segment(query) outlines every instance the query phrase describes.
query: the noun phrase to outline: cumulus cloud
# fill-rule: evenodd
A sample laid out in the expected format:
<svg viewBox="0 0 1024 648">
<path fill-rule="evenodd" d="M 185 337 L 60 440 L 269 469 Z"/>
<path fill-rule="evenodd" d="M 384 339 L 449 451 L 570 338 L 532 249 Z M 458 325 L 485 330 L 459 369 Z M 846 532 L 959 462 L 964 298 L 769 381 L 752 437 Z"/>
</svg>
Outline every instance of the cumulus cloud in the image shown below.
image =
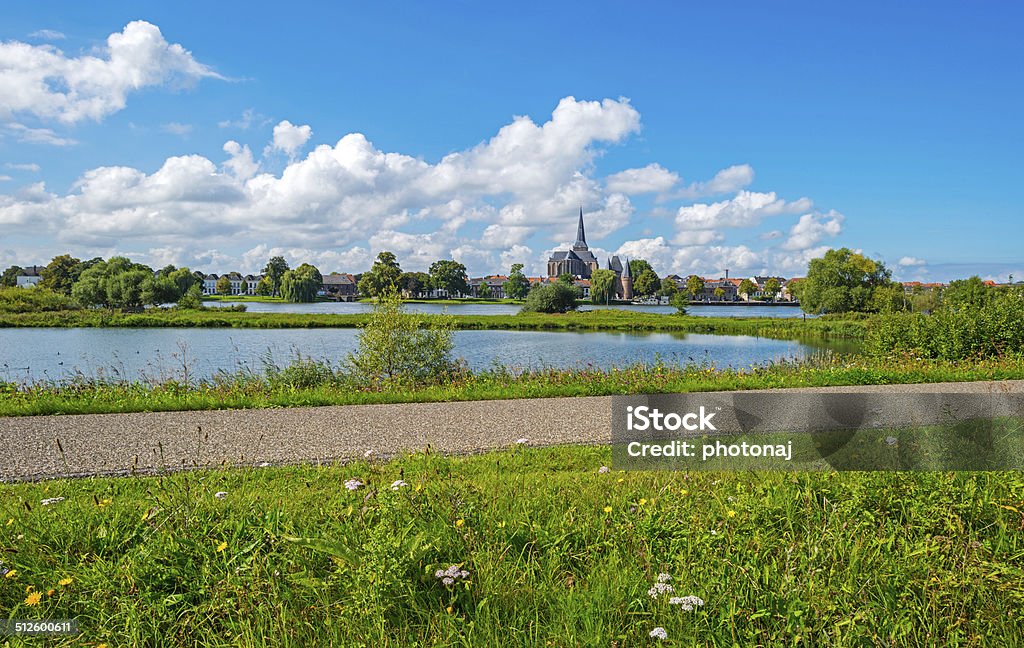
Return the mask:
<svg viewBox="0 0 1024 648">
<path fill-rule="evenodd" d="M 653 163 L 641 168 L 628 169 L 611 175 L 606 179 L 606 186 L 609 191 L 618 192 L 626 194 L 639 194 L 657 192 L 664 192 L 672 188 L 679 180 L 679 176 L 656 163 Z"/>
<path fill-rule="evenodd" d="M 917 267 L 926 265 L 926 261 L 922 259 L 910 256 L 904 256 L 899 259 L 898 265 L 904 267 Z"/>
<path fill-rule="evenodd" d="M 17 141 L 27 143 L 42 144 L 60 147 L 72 146 L 78 143 L 76 140 L 58 135 L 52 129 L 44 128 L 32 128 L 19 123 L 11 122 L 0 127 L 7 134 L 14 137 Z"/>
<path fill-rule="evenodd" d="M 256 174 L 259 168 L 259 164 L 254 159 L 251 151 L 247 145 L 242 145 L 232 140 L 224 143 L 223 150 L 231 157 L 223 164 L 235 178 L 239 180 L 247 180 Z"/>
<path fill-rule="evenodd" d="M 758 225 L 764 217 L 797 213 L 810 209 L 813 205 L 809 199 L 803 197 L 791 203 L 779 198 L 774 191 L 766 193 L 745 191 L 740 191 L 734 198 L 714 203 L 699 203 L 680 207 L 676 214 L 675 223 L 680 230 L 697 230 L 706 229 L 752 227 Z"/>
<path fill-rule="evenodd" d="M 285 153 L 290 157 L 294 157 L 298 152 L 308 141 L 312 135 L 312 128 L 308 125 L 304 125 L 300 126 L 294 125 L 288 120 L 283 120 L 276 125 L 273 130 L 273 139 L 269 149 L 281 151 Z"/>
<path fill-rule="evenodd" d="M 247 130 L 256 125 L 266 125 L 270 123 L 267 117 L 257 112 L 252 108 L 247 108 L 242 113 L 240 117 L 236 120 L 223 120 L 218 122 L 218 127 L 223 128 L 236 128 L 242 130 Z"/>
<path fill-rule="evenodd" d="M 211 68 L 199 62 L 183 46 L 166 41 L 158 27 L 145 21 L 134 21 L 125 26 L 123 31 L 110 34 L 105 45 L 94 54 L 71 57 L 51 45 L 35 45 L 14 41 L 0 43 L 0 119 L 12 120 L 17 115 L 30 115 L 43 120 L 55 120 L 68 124 L 90 119 L 97 121 L 124 108 L 128 94 L 148 87 L 163 86 L 188 86 L 204 78 L 223 78 Z"/>
<path fill-rule="evenodd" d="M 675 191 L 667 193 L 659 198 L 659 200 L 695 199 L 738 192 L 751 184 L 754 178 L 754 170 L 749 164 L 741 164 L 728 167 L 717 172 L 711 180 L 692 183 Z"/>
<path fill-rule="evenodd" d="M 842 230 L 843 215 L 833 210 L 825 214 L 803 214 L 797 223 L 791 228 L 789 237 L 780 247 L 785 250 L 802 250 L 814 247 L 824 238 L 837 236 Z"/>
</svg>

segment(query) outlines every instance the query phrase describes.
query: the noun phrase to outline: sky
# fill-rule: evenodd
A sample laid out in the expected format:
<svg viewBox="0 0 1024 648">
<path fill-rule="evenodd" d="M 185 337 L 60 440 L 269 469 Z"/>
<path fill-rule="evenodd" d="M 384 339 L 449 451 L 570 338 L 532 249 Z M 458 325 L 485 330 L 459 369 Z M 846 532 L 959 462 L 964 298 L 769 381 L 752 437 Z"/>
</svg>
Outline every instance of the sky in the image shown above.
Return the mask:
<svg viewBox="0 0 1024 648">
<path fill-rule="evenodd" d="M 43 264 L 68 251 L 81 259 L 119 254 L 158 267 L 171 263 L 209 272 L 258 272 L 272 254 L 325 271 L 363 272 L 382 249 L 394 252 L 405 270 L 425 270 L 438 258 L 455 258 L 474 275 L 504 273 L 515 262 L 540 275 L 550 252 L 572 244 L 579 208 L 585 213 L 588 243 L 603 263 L 608 254 L 648 259 L 660 274 L 803 276 L 810 259 L 844 245 L 883 261 L 900 280 L 946 281 L 975 274 L 995 280 L 1024 279 L 1024 216 L 1015 187 L 1024 173 L 1023 4 L 1005 2 L 715 3 L 395 2 L 361 3 L 137 2 L 6 2 L 0 10 L 0 266 Z"/>
</svg>

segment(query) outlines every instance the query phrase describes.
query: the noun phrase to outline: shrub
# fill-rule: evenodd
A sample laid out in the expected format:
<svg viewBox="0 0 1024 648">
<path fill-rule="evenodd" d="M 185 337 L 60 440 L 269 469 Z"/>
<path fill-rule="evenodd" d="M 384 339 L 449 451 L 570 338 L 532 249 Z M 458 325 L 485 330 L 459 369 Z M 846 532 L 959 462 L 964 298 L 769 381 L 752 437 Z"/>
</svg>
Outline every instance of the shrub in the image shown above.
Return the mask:
<svg viewBox="0 0 1024 648">
<path fill-rule="evenodd" d="M 75 310 L 81 307 L 77 301 L 66 295 L 49 289 L 36 286 L 31 288 L 0 288 L 0 313 L 22 313 L 52 311 Z"/>
<path fill-rule="evenodd" d="M 576 292 L 575 288 L 562 282 L 537 287 L 530 291 L 522 308 L 522 312 L 563 313 L 576 309 Z"/>
<path fill-rule="evenodd" d="M 398 385 L 412 385 L 439 382 L 451 376 L 457 368 L 457 363 L 452 359 L 454 320 L 449 315 L 429 316 L 405 312 L 400 296 L 394 291 L 388 291 L 378 298 L 368 320 L 359 334 L 357 351 L 348 356 L 347 363 L 355 381 L 365 383 L 376 388 Z"/>
</svg>

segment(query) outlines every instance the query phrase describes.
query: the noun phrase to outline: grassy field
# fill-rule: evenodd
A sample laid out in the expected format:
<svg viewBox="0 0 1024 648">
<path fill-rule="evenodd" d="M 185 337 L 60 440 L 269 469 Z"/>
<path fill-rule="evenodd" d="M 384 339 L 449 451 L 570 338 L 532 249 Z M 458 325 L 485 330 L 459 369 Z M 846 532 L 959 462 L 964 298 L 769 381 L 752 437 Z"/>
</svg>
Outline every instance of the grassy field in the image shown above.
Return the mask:
<svg viewBox="0 0 1024 648">
<path fill-rule="evenodd" d="M 214 470 L 148 478 L 90 479 L 0 485 L 1 606 L 11 618 L 78 618 L 81 636 L 46 645 L 173 646 L 640 646 L 658 644 L 649 633 L 663 627 L 669 646 L 730 646 L 1019 645 L 1024 639 L 1024 478 L 1018 473 L 624 473 L 599 470 L 610 462 L 609 449 L 584 447 L 519 448 L 461 459 L 420 453 L 389 461 L 338 466 Z M 652 598 L 660 573 L 671 577 Z M 365 484 L 352 491 L 343 486 L 351 478 Z M 689 610 L 674 597 L 690 597 Z"/>
<path fill-rule="evenodd" d="M 159 383 L 81 381 L 24 385 L 0 382 L 0 416 L 226 409 L 415 402 L 428 402 L 606 395 L 800 387 L 1024 379 L 1024 360 L 1010 359 L 951 362 L 906 359 L 881 361 L 863 357 L 824 356 L 800 363 L 779 363 L 740 370 L 720 370 L 701 365 L 640 365 L 607 371 L 599 369 L 551 369 L 516 372 L 503 368 L 463 374 L 446 383 L 429 386 L 373 390 L 351 383 L 343 374 L 324 371 L 322 365 L 293 365 L 271 376 L 247 374 L 225 375 L 216 380 L 197 384 L 174 381 Z"/>
<path fill-rule="evenodd" d="M 597 310 L 560 314 L 526 313 L 511 315 L 452 315 L 457 329 L 607 331 L 669 331 L 737 335 L 751 335 L 784 339 L 860 339 L 864 334 L 865 319 L 700 317 L 618 310 Z M 247 328 L 349 328 L 361 326 L 367 320 L 368 314 L 320 314 L 232 312 L 213 310 L 186 310 L 166 309 L 134 314 L 97 310 L 77 310 L 50 312 L 0 313 L 0 327 L 224 327 Z"/>
</svg>

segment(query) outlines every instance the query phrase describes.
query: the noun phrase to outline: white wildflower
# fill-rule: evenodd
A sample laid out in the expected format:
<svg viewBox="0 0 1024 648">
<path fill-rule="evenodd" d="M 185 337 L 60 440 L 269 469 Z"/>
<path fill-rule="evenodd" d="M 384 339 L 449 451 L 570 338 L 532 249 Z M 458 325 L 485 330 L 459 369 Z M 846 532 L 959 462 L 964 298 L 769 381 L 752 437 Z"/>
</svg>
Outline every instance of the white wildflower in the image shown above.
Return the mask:
<svg viewBox="0 0 1024 648">
<path fill-rule="evenodd" d="M 452 577 L 447 577 L 447 576 L 442 579 L 442 583 L 447 586 L 453 585 L 455 581 Z"/>
<path fill-rule="evenodd" d="M 63 501 L 66 499 L 63 497 L 55 497 L 53 498 L 49 498 L 41 500 L 41 506 L 49 506 Z"/>
<path fill-rule="evenodd" d="M 371 450 L 364 451 L 364 458 L 370 458 L 373 454 L 372 448 Z"/>
<path fill-rule="evenodd" d="M 365 485 L 360 479 L 353 478 L 348 480 L 344 484 L 345 488 L 351 491 L 354 491 Z"/>
<path fill-rule="evenodd" d="M 665 573 L 659 573 L 657 577 L 657 581 L 661 583 L 665 583 L 669 582 L 673 579 L 669 574 Z"/>
<path fill-rule="evenodd" d="M 612 470 L 607 466 L 602 466 L 598 469 L 599 474 L 606 474 L 610 472 Z"/>
<path fill-rule="evenodd" d="M 648 590 L 648 594 L 652 599 L 656 599 L 659 595 L 673 593 L 674 591 L 674 587 L 668 583 L 662 582 L 657 582 Z"/>
<path fill-rule="evenodd" d="M 669 603 L 671 605 L 677 605 L 685 611 L 692 611 L 697 607 L 701 607 L 705 604 L 704 600 L 696 596 L 688 595 L 690 596 L 678 597 L 674 597 L 670 598 Z"/>
<path fill-rule="evenodd" d="M 662 627 L 659 626 L 650 631 L 649 636 L 660 641 L 665 641 L 668 637 L 666 630 Z"/>
<path fill-rule="evenodd" d="M 524 445 L 528 443 L 529 442 L 527 438 L 518 438 L 515 443 L 518 445 Z"/>
<path fill-rule="evenodd" d="M 215 498 L 220 499 L 225 499 L 229 493 L 222 491 L 219 492 L 216 492 L 214 495 Z"/>
<path fill-rule="evenodd" d="M 890 446 L 892 446 L 896 445 L 898 441 L 896 437 L 892 436 L 887 436 L 885 440 L 885 443 Z"/>
<path fill-rule="evenodd" d="M 470 572 L 461 568 L 459 565 L 452 565 L 445 569 L 437 569 L 434 573 L 435 578 L 439 579 L 444 585 L 449 586 L 454 584 L 456 580 L 468 578 L 470 576 Z"/>
<path fill-rule="evenodd" d="M 407 487 L 409 485 L 405 481 L 401 480 L 396 480 L 390 485 L 391 490 L 396 491 L 403 487 Z"/>
</svg>

